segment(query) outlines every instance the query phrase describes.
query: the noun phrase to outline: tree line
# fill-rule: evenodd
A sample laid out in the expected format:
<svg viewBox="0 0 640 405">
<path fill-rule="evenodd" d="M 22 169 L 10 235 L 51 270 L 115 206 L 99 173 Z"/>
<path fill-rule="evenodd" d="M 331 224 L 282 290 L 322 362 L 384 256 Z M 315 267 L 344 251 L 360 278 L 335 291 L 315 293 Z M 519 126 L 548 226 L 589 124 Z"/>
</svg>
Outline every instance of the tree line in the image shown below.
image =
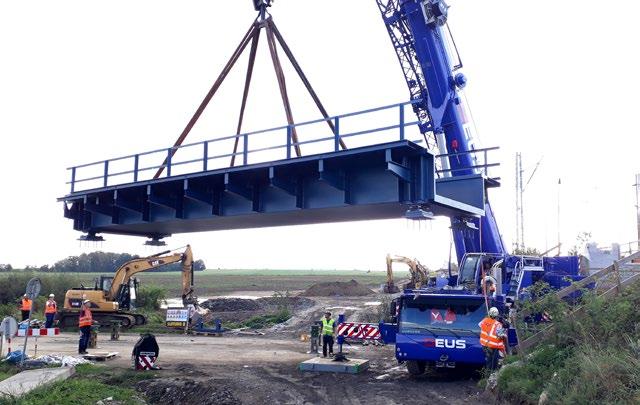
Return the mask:
<svg viewBox="0 0 640 405">
<path fill-rule="evenodd" d="M 29 271 L 54 272 L 88 272 L 111 273 L 126 262 L 131 260 L 140 258 L 140 256 L 126 253 L 119 253 L 105 252 L 97 251 L 99 252 L 84 253 L 78 256 L 70 256 L 56 262 L 52 265 L 34 266 L 27 266 L 23 269 Z M 174 263 L 149 271 L 158 272 L 181 271 L 181 263 Z M 194 271 L 201 271 L 207 269 L 204 261 L 199 259 L 194 261 Z M 16 270 L 11 264 L 0 264 L 0 271 L 9 271 Z"/>
</svg>

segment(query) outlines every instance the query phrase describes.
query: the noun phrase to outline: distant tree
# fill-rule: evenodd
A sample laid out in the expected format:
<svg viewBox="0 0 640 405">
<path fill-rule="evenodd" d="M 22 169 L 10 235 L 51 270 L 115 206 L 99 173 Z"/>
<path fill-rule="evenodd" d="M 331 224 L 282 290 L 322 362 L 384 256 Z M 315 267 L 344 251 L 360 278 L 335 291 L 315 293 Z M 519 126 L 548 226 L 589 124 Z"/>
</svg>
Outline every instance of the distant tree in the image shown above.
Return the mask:
<svg viewBox="0 0 640 405">
<path fill-rule="evenodd" d="M 591 232 L 581 231 L 576 237 L 576 242 L 572 248 L 568 252 L 569 255 L 574 256 L 581 255 L 584 251 L 586 247 L 586 244 L 590 241 L 592 236 Z"/>
<path fill-rule="evenodd" d="M 12 271 L 13 269 L 13 268 L 11 264 L 0 264 L 0 271 Z"/>
<path fill-rule="evenodd" d="M 206 266 L 203 260 L 199 259 L 195 261 L 194 262 L 194 271 L 199 271 L 206 270 Z"/>
<path fill-rule="evenodd" d="M 105 252 L 97 251 L 99 252 L 84 253 L 79 256 L 70 256 L 57 262 L 52 266 L 43 266 L 38 268 L 29 266 L 31 270 L 35 270 L 59 272 L 85 272 L 112 273 L 118 268 L 128 261 L 140 258 L 139 256 L 126 253 L 119 253 Z M 157 272 L 181 271 L 182 266 L 180 262 L 160 267 L 150 271 Z M 196 260 L 194 263 L 194 270 L 199 271 L 206 269 L 205 263 L 201 260 Z"/>
</svg>

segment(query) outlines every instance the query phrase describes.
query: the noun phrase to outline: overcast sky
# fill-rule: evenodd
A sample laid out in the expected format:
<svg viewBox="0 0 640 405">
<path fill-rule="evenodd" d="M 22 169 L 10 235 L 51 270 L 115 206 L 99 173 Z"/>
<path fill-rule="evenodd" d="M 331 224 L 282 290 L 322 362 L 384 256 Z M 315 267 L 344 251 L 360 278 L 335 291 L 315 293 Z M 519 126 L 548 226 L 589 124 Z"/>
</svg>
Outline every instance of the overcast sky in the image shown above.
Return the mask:
<svg viewBox="0 0 640 405">
<path fill-rule="evenodd" d="M 231 1 L 7 1 L 0 1 L 0 136 L 2 140 L 0 218 L 0 262 L 16 266 L 49 264 L 67 256 L 98 250 L 155 253 L 142 245 L 144 239 L 107 235 L 104 244 L 80 244 L 57 199 L 68 192 L 66 167 L 172 145 L 256 15 L 250 1 Z M 557 244 L 557 180 L 561 177 L 560 236 L 566 247 L 574 244 L 577 233 L 587 230 L 601 244 L 636 240 L 634 174 L 640 172 L 637 116 L 640 62 L 635 41 L 640 37 L 637 2 L 625 1 L 562 0 L 545 7 L 539 2 L 450 0 L 450 24 L 469 78 L 467 94 L 483 146 L 501 146 L 496 156 L 503 187 L 489 193 L 506 245 L 511 247 L 515 236 L 514 154 L 522 151 L 527 179 L 538 160 L 543 161 L 525 192 L 525 243 L 542 250 Z M 270 11 L 331 115 L 408 100 L 408 90 L 374 0 L 278 0 Z M 449 254 L 448 220 L 441 219 L 419 226 L 399 219 L 392 220 L 176 235 L 166 240 L 172 248 L 192 243 L 195 255 L 212 268 L 338 268 L 383 269 L 385 253 L 414 256 L 431 267 L 443 266 Z M 263 36 L 247 111 L 246 130 L 256 130 L 286 123 Z M 188 138 L 190 142 L 234 134 L 246 61 L 242 59 Z M 296 121 L 319 118 L 310 100 L 288 66 L 288 82 Z"/>
</svg>

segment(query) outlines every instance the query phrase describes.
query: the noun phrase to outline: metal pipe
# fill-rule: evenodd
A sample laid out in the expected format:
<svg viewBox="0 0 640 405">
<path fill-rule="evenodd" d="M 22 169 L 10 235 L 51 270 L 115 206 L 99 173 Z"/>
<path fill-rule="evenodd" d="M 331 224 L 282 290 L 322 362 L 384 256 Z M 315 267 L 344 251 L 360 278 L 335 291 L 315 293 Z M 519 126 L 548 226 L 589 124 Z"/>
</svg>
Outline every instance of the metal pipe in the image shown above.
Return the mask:
<svg viewBox="0 0 640 405">
<path fill-rule="evenodd" d="M 248 44 L 250 39 L 257 27 L 257 23 L 255 21 L 249 29 L 227 63 L 196 111 L 187 125 L 174 144 L 173 155 L 177 149 L 176 147 L 180 146 L 191 130 L 224 80 Z M 167 161 L 165 160 L 154 176 L 156 180 L 162 173 Z"/>
<path fill-rule="evenodd" d="M 294 122 L 291 108 L 287 92 L 285 79 L 277 52 L 273 31 L 270 24 L 267 23 L 266 28 L 267 34 L 267 38 L 271 56 L 276 74 L 287 120 L 289 125 L 294 126 Z M 298 138 L 296 128 L 292 126 L 291 131 L 291 135 L 296 153 L 297 158 L 301 156 L 300 146 L 298 144 Z"/>
<path fill-rule="evenodd" d="M 255 61 L 256 53 L 261 31 L 260 28 L 255 30 L 253 35 L 248 64 L 243 95 L 239 117 L 233 151 L 234 155 L 232 156 L 230 165 L 232 168 L 235 164 L 235 158 L 239 141 L 239 136 L 241 131 L 243 120 L 245 110 Z"/>
<path fill-rule="evenodd" d="M 342 149 L 347 149 L 346 145 L 337 133 L 335 128 L 330 119 L 328 121 L 329 115 L 320 100 L 300 66 L 289 47 L 277 28 L 273 20 L 269 20 L 267 23 L 271 28 L 281 46 L 306 88 L 321 113 L 334 134 L 339 138 L 340 145 Z"/>
</svg>

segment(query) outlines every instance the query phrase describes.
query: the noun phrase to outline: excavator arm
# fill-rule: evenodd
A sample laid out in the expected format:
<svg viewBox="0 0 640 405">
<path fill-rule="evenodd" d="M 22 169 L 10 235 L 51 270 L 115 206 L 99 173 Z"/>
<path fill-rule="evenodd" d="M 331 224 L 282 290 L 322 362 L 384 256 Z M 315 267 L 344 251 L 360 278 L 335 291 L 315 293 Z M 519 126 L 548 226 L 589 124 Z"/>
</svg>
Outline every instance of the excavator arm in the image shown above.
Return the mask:
<svg viewBox="0 0 640 405">
<path fill-rule="evenodd" d="M 183 305 L 193 304 L 193 305 L 197 306 L 198 302 L 193 290 L 194 284 L 194 279 L 193 258 L 192 251 L 190 245 L 187 246 L 183 254 L 182 269 L 182 295 Z"/>
<path fill-rule="evenodd" d="M 127 287 L 132 277 L 136 274 L 178 262 L 182 262 L 182 294 L 183 300 L 193 301 L 193 257 L 190 245 L 188 245 L 183 253 L 177 253 L 167 254 L 171 251 L 162 252 L 148 257 L 131 260 L 125 263 L 116 270 L 109 293 L 108 299 L 119 301 L 120 296 Z"/>
<path fill-rule="evenodd" d="M 423 286 L 428 284 L 429 278 L 431 276 L 430 271 L 417 260 L 402 256 L 391 257 L 388 253 L 386 258 L 387 270 L 387 283 L 384 289 L 384 293 L 393 293 L 399 291 L 398 287 L 395 286 L 393 278 L 393 272 L 392 265 L 394 262 L 399 263 L 403 263 L 408 266 L 411 276 L 411 280 L 408 286 L 411 288 L 420 288 Z"/>
</svg>

